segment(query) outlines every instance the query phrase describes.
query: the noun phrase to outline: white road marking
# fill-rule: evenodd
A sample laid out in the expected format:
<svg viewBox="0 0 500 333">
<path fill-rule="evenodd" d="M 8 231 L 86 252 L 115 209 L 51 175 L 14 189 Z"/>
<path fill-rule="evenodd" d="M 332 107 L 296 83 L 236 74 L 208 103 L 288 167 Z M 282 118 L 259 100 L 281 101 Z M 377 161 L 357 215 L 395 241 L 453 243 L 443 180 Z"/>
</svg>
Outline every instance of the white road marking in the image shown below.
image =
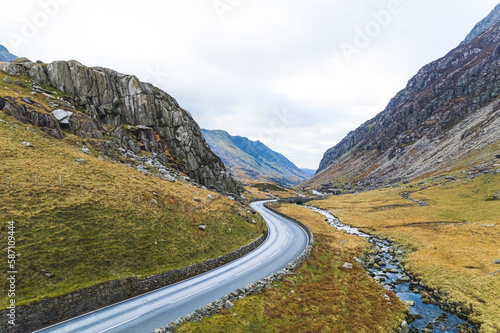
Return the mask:
<svg viewBox="0 0 500 333">
<path fill-rule="evenodd" d="M 131 321 L 136 319 L 140 317 L 139 316 L 135 316 L 137 317 L 132 318 L 121 323 L 115 325 L 99 332 L 100 333 L 102 333 L 117 327 Z"/>
<path fill-rule="evenodd" d="M 245 273 L 246 272 L 260 265 L 260 263 L 259 263 L 255 265 L 235 275 L 236 276 L 238 276 Z"/>
<path fill-rule="evenodd" d="M 281 251 L 281 248 L 278 250 L 273 254 L 269 257 L 269 259 L 273 257 Z"/>
<path fill-rule="evenodd" d="M 215 286 L 219 284 L 220 283 L 216 283 L 210 286 L 193 293 L 183 297 L 171 302 L 170 304 L 173 304 L 189 297 L 202 292 Z"/>
</svg>

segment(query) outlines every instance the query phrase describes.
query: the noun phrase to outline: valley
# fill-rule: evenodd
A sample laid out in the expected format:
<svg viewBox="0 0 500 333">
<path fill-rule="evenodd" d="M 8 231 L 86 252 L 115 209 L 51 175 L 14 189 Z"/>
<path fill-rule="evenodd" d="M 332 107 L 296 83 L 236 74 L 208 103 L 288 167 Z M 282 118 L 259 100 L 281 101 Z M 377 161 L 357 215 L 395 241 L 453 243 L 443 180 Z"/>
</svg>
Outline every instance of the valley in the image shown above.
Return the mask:
<svg viewBox="0 0 500 333">
<path fill-rule="evenodd" d="M 0 313 L 4 319 L 15 314 L 16 321 L 0 321 L 0 331 L 11 333 L 38 332 L 290 332 L 499 333 L 500 325 L 500 5 L 496 6 L 454 49 L 421 68 L 379 113 L 367 120 L 337 141 L 334 136 L 352 115 L 325 107 L 308 105 L 294 90 L 305 77 L 292 70 L 303 60 L 281 67 L 275 64 L 247 75 L 260 87 L 235 83 L 246 66 L 228 66 L 232 53 L 212 47 L 202 62 L 213 70 L 220 63 L 232 70 L 223 83 L 212 81 L 216 77 L 201 72 L 164 83 L 158 75 L 137 76 L 98 66 L 87 66 L 75 60 L 35 61 L 13 55 L 0 44 L 0 241 L 11 266 L 2 266 L 0 276 L 10 293 L 0 299 Z M 195 115 L 206 124 L 224 125 L 249 137 L 230 134 L 225 129 L 203 130 L 194 116 L 159 86 L 188 87 L 187 80 L 203 86 L 203 103 L 181 89 L 181 98 L 197 108 Z M 334 95 L 336 108 L 346 107 L 342 90 L 318 83 L 300 93 Z M 298 76 L 283 86 L 274 78 L 264 84 L 257 79 L 272 68 Z M 271 147 L 281 147 L 292 159 L 309 166 L 312 155 L 324 152 L 317 170 L 302 169 Z M 265 110 L 258 110 L 261 86 L 276 94 Z M 215 90 L 227 90 L 227 104 L 210 105 Z M 319 115 L 326 118 L 312 133 L 302 129 Z M 366 109 L 364 93 L 356 89 L 357 103 L 350 110 Z M 326 121 L 329 111 L 338 114 L 335 125 Z M 188 56 L 179 51 L 179 59 L 204 53 L 191 50 Z M 294 108 L 275 106 L 286 99 Z M 217 107 L 224 109 L 229 115 L 218 114 Z M 332 64 L 339 60 L 332 56 L 326 61 Z"/>
</svg>

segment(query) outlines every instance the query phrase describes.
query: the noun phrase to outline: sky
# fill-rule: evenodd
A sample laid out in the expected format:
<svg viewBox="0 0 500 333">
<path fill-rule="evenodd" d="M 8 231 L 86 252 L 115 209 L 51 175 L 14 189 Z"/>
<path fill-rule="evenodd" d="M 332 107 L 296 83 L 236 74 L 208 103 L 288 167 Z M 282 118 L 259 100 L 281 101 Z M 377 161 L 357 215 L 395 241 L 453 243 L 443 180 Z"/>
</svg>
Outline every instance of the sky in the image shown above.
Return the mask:
<svg viewBox="0 0 500 333">
<path fill-rule="evenodd" d="M 284 155 L 301 168 L 317 169 L 324 152 L 335 145 L 348 133 L 383 110 L 390 100 L 422 66 L 445 55 L 462 41 L 474 26 L 498 4 L 498 0 L 194 0 L 120 0 L 26 0 L 20 1 L 0 0 L 0 43 L 16 55 L 46 62 L 75 59 L 87 66 L 101 66 L 136 76 L 159 87 L 174 97 L 184 109 L 188 110 L 202 128 L 225 130 L 231 134 L 258 140 Z"/>
</svg>

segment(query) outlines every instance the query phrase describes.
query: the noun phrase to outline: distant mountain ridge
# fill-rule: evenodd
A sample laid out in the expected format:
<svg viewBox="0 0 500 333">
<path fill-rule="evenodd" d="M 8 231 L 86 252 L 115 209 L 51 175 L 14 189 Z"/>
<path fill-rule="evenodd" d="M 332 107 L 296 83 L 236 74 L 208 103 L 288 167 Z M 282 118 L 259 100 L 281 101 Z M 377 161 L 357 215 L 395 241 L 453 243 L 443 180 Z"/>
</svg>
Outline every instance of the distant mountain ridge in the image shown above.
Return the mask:
<svg viewBox="0 0 500 333">
<path fill-rule="evenodd" d="M 310 178 L 307 172 L 303 171 L 281 154 L 272 150 L 259 141 L 252 141 L 247 138 L 239 136 L 232 136 L 227 132 L 220 130 L 210 130 L 202 129 L 202 133 L 213 152 L 220 158 L 236 177 L 244 181 L 250 180 L 271 181 L 279 184 L 288 186 L 298 184 Z"/>
<path fill-rule="evenodd" d="M 7 48 L 0 44 L 0 61 L 5 62 L 13 61 L 14 60 L 18 57 L 10 53 L 7 49 Z"/>
<path fill-rule="evenodd" d="M 488 17 L 479 23 L 463 43 L 442 58 L 423 67 L 389 103 L 385 110 L 350 133 L 335 146 L 327 151 L 322 159 L 316 176 L 304 185 L 315 186 L 329 184 L 362 190 L 373 189 L 392 183 L 424 175 L 453 169 L 455 165 L 469 166 L 478 165 L 487 161 L 496 156 L 500 147 L 500 137 L 498 129 L 500 125 L 500 82 L 498 78 L 500 74 L 500 9 L 498 5 Z"/>
</svg>

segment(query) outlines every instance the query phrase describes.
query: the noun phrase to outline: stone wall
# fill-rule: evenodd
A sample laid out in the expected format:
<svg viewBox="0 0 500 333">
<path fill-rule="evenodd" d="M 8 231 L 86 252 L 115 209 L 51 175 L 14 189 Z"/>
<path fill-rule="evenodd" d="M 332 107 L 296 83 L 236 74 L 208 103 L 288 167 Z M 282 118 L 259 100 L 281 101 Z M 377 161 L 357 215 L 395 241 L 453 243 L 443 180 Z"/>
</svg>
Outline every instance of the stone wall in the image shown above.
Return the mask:
<svg viewBox="0 0 500 333">
<path fill-rule="evenodd" d="M 310 201 L 317 200 L 321 200 L 325 198 L 326 197 L 321 197 L 317 196 L 315 197 L 309 197 L 311 198 L 305 197 L 297 197 L 283 198 L 278 200 L 278 202 L 284 203 L 299 204 L 304 204 Z M 275 211 L 277 214 L 281 215 L 280 213 Z M 286 218 L 290 219 L 289 217 Z"/>
<path fill-rule="evenodd" d="M 15 307 L 16 321 L 16 326 L 8 325 L 7 315 L 9 314 L 9 309 L 0 310 L 0 331 L 12 333 L 28 332 L 36 330 L 98 309 L 178 282 L 201 274 L 226 264 L 243 256 L 255 249 L 263 243 L 267 237 L 266 233 L 253 242 L 228 254 L 214 259 L 210 259 L 202 263 L 148 277 L 140 280 L 135 277 L 119 280 L 110 281 L 79 290 L 66 295 L 47 299 L 32 304 Z"/>
</svg>

